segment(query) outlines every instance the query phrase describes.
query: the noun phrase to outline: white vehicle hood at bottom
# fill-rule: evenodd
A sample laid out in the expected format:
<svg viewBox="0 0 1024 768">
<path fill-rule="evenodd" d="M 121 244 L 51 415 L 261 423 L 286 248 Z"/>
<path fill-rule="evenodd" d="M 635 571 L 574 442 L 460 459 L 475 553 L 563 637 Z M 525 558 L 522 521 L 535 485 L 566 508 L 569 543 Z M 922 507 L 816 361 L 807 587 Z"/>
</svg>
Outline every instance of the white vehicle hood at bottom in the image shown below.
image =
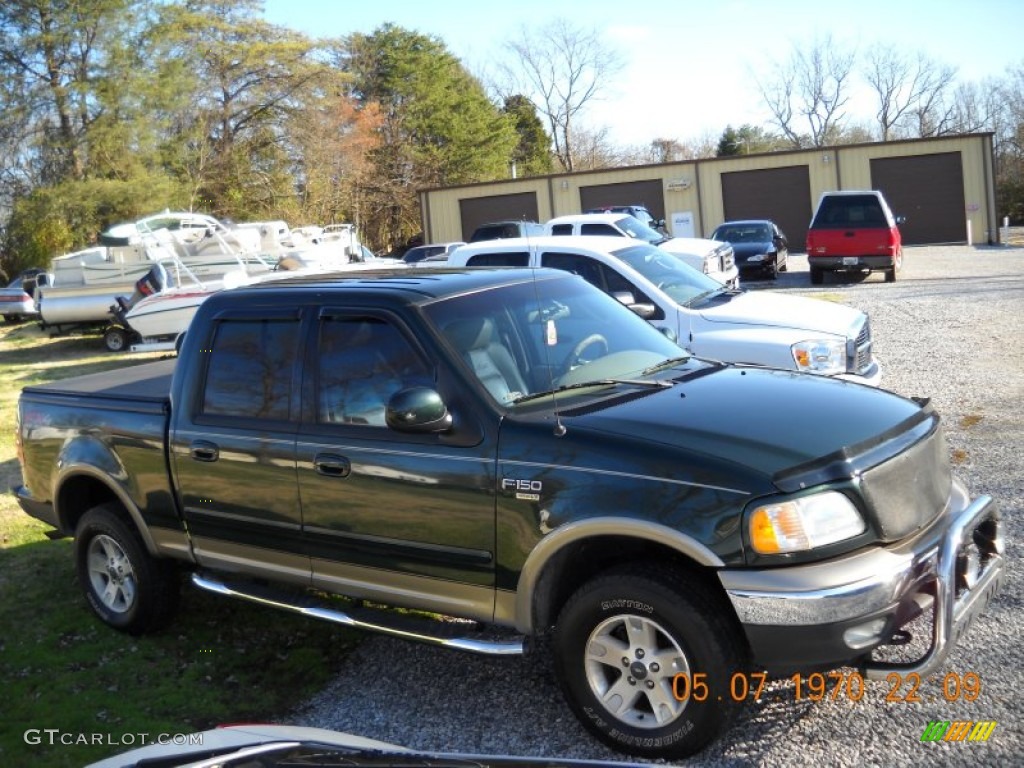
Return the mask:
<svg viewBox="0 0 1024 768">
<path fill-rule="evenodd" d="M 702 319 L 715 323 L 728 323 L 748 326 L 755 325 L 801 330 L 812 332 L 834 334 L 841 337 L 845 337 L 862 313 L 852 307 L 823 300 L 803 297 L 774 295 L 760 292 L 744 292 L 737 294 L 724 294 L 695 309 Z"/>
</svg>

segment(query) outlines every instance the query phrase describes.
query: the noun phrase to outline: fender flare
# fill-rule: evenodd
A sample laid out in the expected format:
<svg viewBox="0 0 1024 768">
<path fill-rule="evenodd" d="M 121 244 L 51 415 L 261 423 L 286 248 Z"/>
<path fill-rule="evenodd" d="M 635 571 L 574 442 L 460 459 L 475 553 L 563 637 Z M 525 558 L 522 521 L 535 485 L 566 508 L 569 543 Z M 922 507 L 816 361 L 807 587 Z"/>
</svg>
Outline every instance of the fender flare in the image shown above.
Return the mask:
<svg viewBox="0 0 1024 768">
<path fill-rule="evenodd" d="M 530 553 L 521 571 L 515 597 L 515 618 L 517 629 L 529 635 L 533 630 L 533 604 L 536 587 L 547 564 L 567 546 L 585 539 L 606 536 L 626 537 L 648 541 L 667 547 L 692 560 L 699 565 L 717 569 L 724 566 L 724 562 L 713 552 L 694 538 L 661 524 L 628 518 L 610 517 L 599 517 L 573 522 L 561 527 L 544 537 Z"/>
</svg>

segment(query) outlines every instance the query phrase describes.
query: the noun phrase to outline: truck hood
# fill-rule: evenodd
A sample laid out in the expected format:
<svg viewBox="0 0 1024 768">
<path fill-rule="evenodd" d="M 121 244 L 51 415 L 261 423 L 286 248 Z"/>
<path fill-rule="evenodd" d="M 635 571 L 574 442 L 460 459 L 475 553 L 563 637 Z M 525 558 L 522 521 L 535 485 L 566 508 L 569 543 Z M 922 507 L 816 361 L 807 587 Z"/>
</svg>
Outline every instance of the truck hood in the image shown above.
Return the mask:
<svg viewBox="0 0 1024 768">
<path fill-rule="evenodd" d="M 718 248 L 726 244 L 722 242 L 707 239 L 697 238 L 675 237 L 658 243 L 658 247 L 668 252 L 702 257 L 714 252 Z"/>
<path fill-rule="evenodd" d="M 687 454 L 711 456 L 769 477 L 859 443 L 869 442 L 920 413 L 921 407 L 915 402 L 883 390 L 808 374 L 776 370 L 727 366 L 683 376 L 673 387 L 636 396 L 625 395 L 563 413 L 569 432 L 580 429 L 644 443 L 652 453 L 675 449 Z"/>
<path fill-rule="evenodd" d="M 787 328 L 834 335 L 845 338 L 863 313 L 851 307 L 823 300 L 793 296 L 785 296 L 758 291 L 728 294 L 722 294 L 695 308 L 701 318 L 712 323 L 732 324 Z"/>
</svg>

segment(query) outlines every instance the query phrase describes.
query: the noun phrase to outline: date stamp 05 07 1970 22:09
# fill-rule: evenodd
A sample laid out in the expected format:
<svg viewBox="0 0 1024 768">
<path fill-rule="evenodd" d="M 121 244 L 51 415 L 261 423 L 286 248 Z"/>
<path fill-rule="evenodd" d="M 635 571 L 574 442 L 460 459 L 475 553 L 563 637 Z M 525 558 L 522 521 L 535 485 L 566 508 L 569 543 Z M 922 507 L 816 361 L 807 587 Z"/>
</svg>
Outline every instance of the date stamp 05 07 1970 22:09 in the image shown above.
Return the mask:
<svg viewBox="0 0 1024 768">
<path fill-rule="evenodd" d="M 832 671 L 827 673 L 795 674 L 786 679 L 794 684 L 784 692 L 768 693 L 771 697 L 780 700 L 790 695 L 797 701 L 815 701 L 847 699 L 851 701 L 861 701 L 866 693 L 865 680 L 859 672 Z M 961 675 L 950 671 L 942 678 L 941 697 L 948 702 L 961 700 L 973 702 L 981 695 L 982 685 L 980 676 L 973 671 Z M 889 687 L 885 697 L 886 702 L 918 703 L 926 700 L 921 688 L 924 682 L 918 673 L 903 675 L 894 672 L 887 675 L 885 680 Z M 737 672 L 731 676 L 729 683 L 729 695 L 733 701 L 740 702 L 748 699 L 761 700 L 765 693 L 768 676 L 765 672 Z M 703 673 L 688 674 L 680 673 L 673 677 L 672 695 L 679 701 L 705 701 L 712 695 L 708 684 L 707 675 Z M 927 700 L 935 700 L 935 696 L 929 695 Z"/>
</svg>

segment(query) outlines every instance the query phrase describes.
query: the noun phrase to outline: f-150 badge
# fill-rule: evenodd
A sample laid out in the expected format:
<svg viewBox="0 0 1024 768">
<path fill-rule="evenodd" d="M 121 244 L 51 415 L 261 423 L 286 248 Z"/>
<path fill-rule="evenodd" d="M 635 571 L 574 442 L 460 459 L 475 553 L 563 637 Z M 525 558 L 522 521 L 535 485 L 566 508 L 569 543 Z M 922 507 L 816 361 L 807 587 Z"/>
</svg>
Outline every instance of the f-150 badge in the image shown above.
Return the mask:
<svg viewBox="0 0 1024 768">
<path fill-rule="evenodd" d="M 542 481 L 534 480 L 524 480 L 508 478 L 503 478 L 501 482 L 503 492 L 514 491 L 516 499 L 534 501 L 539 501 L 543 485 Z"/>
</svg>

